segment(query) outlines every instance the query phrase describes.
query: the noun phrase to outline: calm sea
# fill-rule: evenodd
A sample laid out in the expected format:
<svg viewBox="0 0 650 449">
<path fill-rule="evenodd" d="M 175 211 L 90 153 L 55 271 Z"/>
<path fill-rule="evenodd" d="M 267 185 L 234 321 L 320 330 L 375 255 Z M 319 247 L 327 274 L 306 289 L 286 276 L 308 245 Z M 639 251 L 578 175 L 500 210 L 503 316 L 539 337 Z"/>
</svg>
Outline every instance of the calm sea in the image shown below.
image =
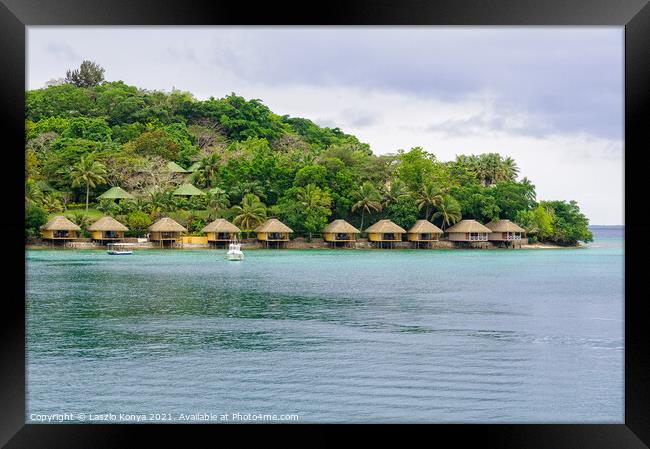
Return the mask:
<svg viewBox="0 0 650 449">
<path fill-rule="evenodd" d="M 594 227 L 595 241 L 586 248 L 550 250 L 279 250 L 247 251 L 244 262 L 227 262 L 221 250 L 171 251 L 136 251 L 133 256 L 111 257 L 103 251 L 27 250 L 27 422 L 36 422 L 48 414 L 71 413 L 76 421 L 102 419 L 95 414 L 110 414 L 113 421 L 131 422 L 138 413 L 154 419 L 205 419 L 214 422 L 240 413 L 239 419 L 260 421 L 258 415 L 298 415 L 298 422 L 355 422 L 624 423 L 623 227 Z"/>
</svg>

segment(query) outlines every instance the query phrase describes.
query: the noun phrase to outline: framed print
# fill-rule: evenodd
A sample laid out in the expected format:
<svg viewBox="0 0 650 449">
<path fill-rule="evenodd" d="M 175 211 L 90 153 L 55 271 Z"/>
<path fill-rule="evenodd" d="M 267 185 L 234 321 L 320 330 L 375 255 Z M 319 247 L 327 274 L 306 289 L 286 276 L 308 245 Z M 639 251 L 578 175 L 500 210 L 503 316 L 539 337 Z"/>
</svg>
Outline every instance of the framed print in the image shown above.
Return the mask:
<svg viewBox="0 0 650 449">
<path fill-rule="evenodd" d="M 336 441 L 338 425 L 383 437 L 384 432 L 422 432 L 424 438 L 489 442 L 496 447 L 647 447 L 650 440 L 647 337 L 643 251 L 648 224 L 644 216 L 645 121 L 648 114 L 650 6 L 641 0 L 608 5 L 587 1 L 528 3 L 334 2 L 311 10 L 292 4 L 256 6 L 207 2 L 50 2 L 1 0 L 2 70 L 0 80 L 7 175 L 3 227 L 9 261 L 3 335 L 1 443 L 9 447 L 112 447 L 180 436 L 291 432 Z"/>
</svg>

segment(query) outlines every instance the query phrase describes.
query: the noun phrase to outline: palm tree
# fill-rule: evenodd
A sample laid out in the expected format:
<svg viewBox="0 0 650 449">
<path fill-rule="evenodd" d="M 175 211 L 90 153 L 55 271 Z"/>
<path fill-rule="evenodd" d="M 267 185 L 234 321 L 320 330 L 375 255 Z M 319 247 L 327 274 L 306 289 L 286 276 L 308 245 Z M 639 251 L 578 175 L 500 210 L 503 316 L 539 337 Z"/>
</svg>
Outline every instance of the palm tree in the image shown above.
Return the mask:
<svg viewBox="0 0 650 449">
<path fill-rule="evenodd" d="M 73 187 L 77 187 L 83 184 L 86 186 L 86 213 L 88 212 L 89 204 L 89 193 L 91 186 L 93 189 L 97 185 L 105 182 L 106 168 L 102 163 L 95 161 L 93 156 L 91 155 L 86 157 L 82 156 L 77 164 L 74 164 L 70 170 L 70 175 Z"/>
<path fill-rule="evenodd" d="M 431 212 L 431 207 L 436 207 L 442 202 L 443 198 L 442 192 L 435 186 L 431 183 L 428 183 L 423 186 L 421 191 L 417 195 L 418 209 L 426 208 L 425 213 L 425 220 L 428 220 Z"/>
<path fill-rule="evenodd" d="M 502 163 L 504 174 L 507 180 L 515 180 L 519 172 L 519 168 L 514 160 L 510 157 L 506 157 Z"/>
<path fill-rule="evenodd" d="M 230 203 L 228 195 L 225 190 L 218 187 L 216 187 L 208 191 L 207 203 L 208 215 L 209 219 L 216 218 L 220 211 L 229 207 L 230 207 Z"/>
<path fill-rule="evenodd" d="M 383 191 L 383 206 L 386 207 L 397 202 L 403 198 L 408 194 L 405 183 L 398 179 L 393 180 L 395 181 L 387 182 L 385 185 Z"/>
<path fill-rule="evenodd" d="M 234 206 L 233 209 L 237 214 L 233 220 L 234 224 L 239 225 L 247 232 L 248 232 L 257 226 L 265 219 L 267 214 L 266 209 L 266 205 L 260 201 L 259 197 L 253 194 L 246 194 L 242 200 L 241 205 Z"/>
<path fill-rule="evenodd" d="M 444 230 L 446 226 L 448 226 L 460 221 L 462 217 L 460 205 L 457 200 L 449 195 L 445 195 L 437 206 L 438 211 L 433 214 L 432 219 L 433 220 L 441 219 L 441 229 Z"/>
<path fill-rule="evenodd" d="M 382 210 L 381 197 L 374 185 L 371 182 L 367 181 L 358 189 L 356 196 L 357 201 L 353 205 L 351 209 L 353 212 L 361 208 L 361 220 L 360 231 L 363 232 L 363 225 L 365 212 L 371 213 L 371 210 L 378 212 Z"/>
<path fill-rule="evenodd" d="M 78 212 L 75 212 L 69 217 L 71 221 L 77 225 L 83 230 L 84 230 L 91 224 L 90 217 L 86 214 Z"/>
<path fill-rule="evenodd" d="M 219 154 L 214 153 L 207 156 L 200 161 L 200 166 L 194 175 L 194 180 L 199 186 L 206 187 L 210 187 L 218 182 L 218 176 L 221 163 L 221 159 Z"/>
</svg>

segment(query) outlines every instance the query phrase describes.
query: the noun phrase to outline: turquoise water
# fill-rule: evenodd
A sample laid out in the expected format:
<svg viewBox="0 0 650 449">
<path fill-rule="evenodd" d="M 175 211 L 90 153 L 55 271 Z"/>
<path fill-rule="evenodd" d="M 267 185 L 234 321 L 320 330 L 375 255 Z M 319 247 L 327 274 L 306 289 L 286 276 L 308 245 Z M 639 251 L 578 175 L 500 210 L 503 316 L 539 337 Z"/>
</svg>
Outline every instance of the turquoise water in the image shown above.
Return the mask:
<svg viewBox="0 0 650 449">
<path fill-rule="evenodd" d="M 112 422 L 133 422 L 134 417 L 120 414 L 145 414 L 148 420 L 185 419 L 181 414 L 203 414 L 197 419 L 218 422 L 217 416 L 255 414 L 297 415 L 298 422 L 539 422 L 623 423 L 624 419 L 623 363 L 624 349 L 623 228 L 595 229 L 596 241 L 587 248 L 550 250 L 305 250 L 248 250 L 244 262 L 227 262 L 221 250 L 172 251 L 136 251 L 133 256 L 113 257 L 102 251 L 39 250 L 27 251 L 27 421 L 41 421 L 46 414 L 70 413 L 77 422 L 103 418 L 91 415 L 112 413 Z"/>
</svg>

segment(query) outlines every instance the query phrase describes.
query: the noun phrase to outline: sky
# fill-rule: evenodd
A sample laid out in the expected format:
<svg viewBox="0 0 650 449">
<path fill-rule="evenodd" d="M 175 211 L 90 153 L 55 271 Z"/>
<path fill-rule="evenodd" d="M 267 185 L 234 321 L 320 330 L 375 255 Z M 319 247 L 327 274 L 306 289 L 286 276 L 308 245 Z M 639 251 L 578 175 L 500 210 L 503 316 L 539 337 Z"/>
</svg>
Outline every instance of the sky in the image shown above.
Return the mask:
<svg viewBox="0 0 650 449">
<path fill-rule="evenodd" d="M 523 175 L 535 184 L 538 200 L 576 200 L 592 224 L 624 224 L 624 27 L 273 27 L 49 27 L 29 26 L 27 32 L 27 89 L 43 88 L 47 81 L 64 77 L 67 69 L 78 67 L 85 58 L 104 66 L 106 80 L 117 80 L 146 89 L 169 91 L 173 88 L 191 92 L 197 99 L 220 98 L 233 92 L 244 97 L 261 99 L 274 113 L 311 119 L 321 126 L 337 127 L 369 144 L 376 155 L 421 146 L 442 161 L 453 160 L 456 155 L 495 152 L 515 159 Z"/>
</svg>

